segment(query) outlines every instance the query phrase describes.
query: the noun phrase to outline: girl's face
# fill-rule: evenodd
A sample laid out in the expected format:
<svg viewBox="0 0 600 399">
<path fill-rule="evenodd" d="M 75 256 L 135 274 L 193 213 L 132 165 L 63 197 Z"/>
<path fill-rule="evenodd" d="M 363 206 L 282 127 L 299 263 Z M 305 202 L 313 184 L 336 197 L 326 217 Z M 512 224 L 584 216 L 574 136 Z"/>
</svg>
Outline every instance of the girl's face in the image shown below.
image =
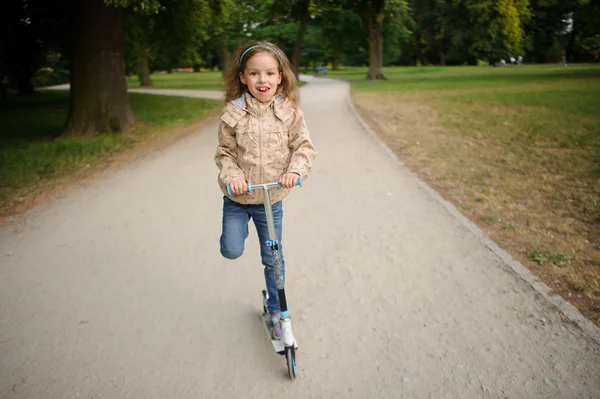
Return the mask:
<svg viewBox="0 0 600 399">
<path fill-rule="evenodd" d="M 273 56 L 266 52 L 262 51 L 252 56 L 247 62 L 244 72 L 240 72 L 239 77 L 241 82 L 246 85 L 253 96 L 261 102 L 269 102 L 273 98 L 277 91 L 277 87 L 281 82 L 282 76 L 279 70 L 279 63 Z"/>
</svg>

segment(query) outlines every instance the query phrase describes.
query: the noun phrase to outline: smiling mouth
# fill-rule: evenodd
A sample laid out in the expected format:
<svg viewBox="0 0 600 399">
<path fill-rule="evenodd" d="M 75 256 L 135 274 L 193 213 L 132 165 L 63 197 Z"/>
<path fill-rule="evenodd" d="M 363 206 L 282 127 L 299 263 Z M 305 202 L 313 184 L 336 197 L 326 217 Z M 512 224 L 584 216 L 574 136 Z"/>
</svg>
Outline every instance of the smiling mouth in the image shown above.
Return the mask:
<svg viewBox="0 0 600 399">
<path fill-rule="evenodd" d="M 267 87 L 260 87 L 256 89 L 258 90 L 257 91 L 261 93 L 267 93 L 270 89 Z"/>
</svg>

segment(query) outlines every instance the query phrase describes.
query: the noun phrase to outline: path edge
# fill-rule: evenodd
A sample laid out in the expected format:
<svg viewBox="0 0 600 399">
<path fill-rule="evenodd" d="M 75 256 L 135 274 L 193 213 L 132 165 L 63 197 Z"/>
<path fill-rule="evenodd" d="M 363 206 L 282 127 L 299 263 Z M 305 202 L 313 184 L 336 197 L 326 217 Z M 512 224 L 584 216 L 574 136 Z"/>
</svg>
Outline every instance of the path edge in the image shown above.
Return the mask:
<svg viewBox="0 0 600 399">
<path fill-rule="evenodd" d="M 600 346 L 600 329 L 590 320 L 582 315 L 577 309 L 535 276 L 524 266 L 507 252 L 490 239 L 483 231 L 460 212 L 453 204 L 442 198 L 440 194 L 429 186 L 406 166 L 361 117 L 354 104 L 349 89 L 347 97 L 347 103 L 354 116 L 361 125 L 384 150 L 392 158 L 417 182 L 420 187 L 424 190 L 441 205 L 466 228 L 486 247 L 500 259 L 506 267 L 510 268 L 517 276 L 529 284 L 532 288 L 560 311 L 565 317 L 582 330 L 585 336 Z"/>
</svg>

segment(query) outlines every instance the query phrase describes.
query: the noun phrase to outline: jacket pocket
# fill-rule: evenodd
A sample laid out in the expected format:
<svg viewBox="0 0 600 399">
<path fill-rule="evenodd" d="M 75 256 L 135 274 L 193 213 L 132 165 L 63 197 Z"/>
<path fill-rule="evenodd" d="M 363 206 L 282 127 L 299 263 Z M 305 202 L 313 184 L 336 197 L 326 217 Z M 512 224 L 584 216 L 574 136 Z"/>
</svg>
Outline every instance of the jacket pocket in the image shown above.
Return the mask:
<svg viewBox="0 0 600 399">
<path fill-rule="evenodd" d="M 259 146 L 258 136 L 256 132 L 250 131 L 237 131 L 236 134 L 236 142 L 238 147 L 242 154 L 246 154 L 254 156 L 259 156 L 258 150 Z"/>
<path fill-rule="evenodd" d="M 264 155 L 270 163 L 281 163 L 286 161 L 289 154 L 289 142 L 288 138 L 287 133 L 281 130 L 274 130 L 265 133 L 264 138 Z"/>
</svg>

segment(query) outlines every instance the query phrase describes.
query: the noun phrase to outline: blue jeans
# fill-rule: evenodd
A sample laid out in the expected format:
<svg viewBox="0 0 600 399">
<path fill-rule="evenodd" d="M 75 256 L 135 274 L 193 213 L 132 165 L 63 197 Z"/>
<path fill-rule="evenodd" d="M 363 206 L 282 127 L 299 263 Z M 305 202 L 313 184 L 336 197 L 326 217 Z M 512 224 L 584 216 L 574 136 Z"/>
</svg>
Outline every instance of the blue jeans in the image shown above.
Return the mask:
<svg viewBox="0 0 600 399">
<path fill-rule="evenodd" d="M 269 296 L 267 303 L 268 311 L 272 314 L 281 312 L 275 278 L 274 267 L 271 250 L 266 244 L 269 238 L 266 214 L 264 205 L 245 205 L 235 202 L 224 196 L 222 227 L 222 234 L 220 238 L 220 252 L 226 259 L 237 259 L 244 253 L 244 244 L 248 234 L 248 220 L 253 219 L 258 235 L 260 243 L 260 249 L 266 285 Z M 282 219 L 283 215 L 282 202 L 280 201 L 272 205 L 274 223 L 278 241 L 279 255 L 283 278 L 285 279 L 285 264 L 282 252 Z"/>
</svg>

